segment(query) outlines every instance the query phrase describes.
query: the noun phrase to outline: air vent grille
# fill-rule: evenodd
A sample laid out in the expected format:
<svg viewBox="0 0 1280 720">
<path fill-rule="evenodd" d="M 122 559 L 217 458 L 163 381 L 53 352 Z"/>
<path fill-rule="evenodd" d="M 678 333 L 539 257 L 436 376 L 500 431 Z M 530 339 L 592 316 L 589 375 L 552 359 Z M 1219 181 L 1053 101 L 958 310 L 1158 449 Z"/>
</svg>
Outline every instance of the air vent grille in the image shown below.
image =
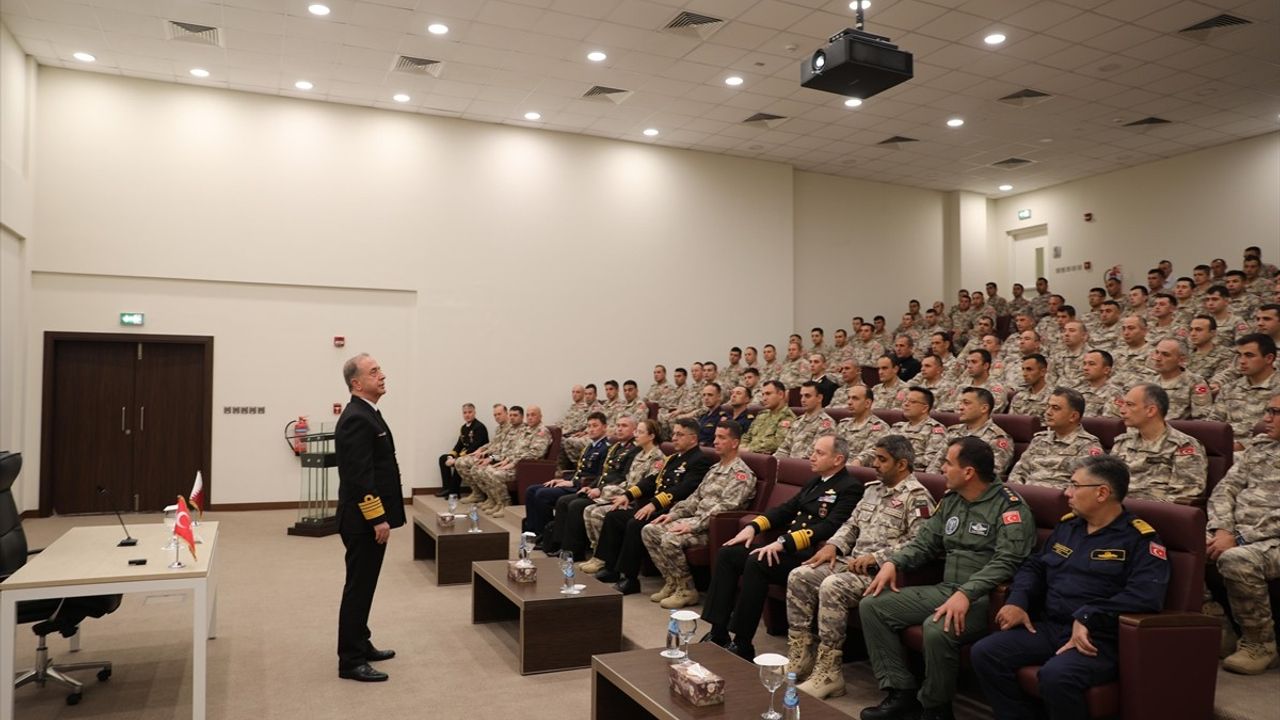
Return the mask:
<svg viewBox="0 0 1280 720">
<path fill-rule="evenodd" d="M 221 40 L 220 31 L 217 27 L 170 20 L 166 26 L 167 36 L 170 40 L 202 45 L 221 47 Z"/>
<path fill-rule="evenodd" d="M 1123 127 L 1135 127 L 1150 126 L 1166 124 L 1170 124 L 1172 122 L 1165 119 L 1152 116 L 1151 116 L 1127 123 L 1124 123 Z"/>
<path fill-rule="evenodd" d="M 758 112 L 747 118 L 742 121 L 743 124 L 752 125 L 762 125 L 772 129 L 777 127 L 787 121 L 788 117 L 768 113 Z"/>
<path fill-rule="evenodd" d="M 900 146 L 904 144 L 918 142 L 918 139 L 897 135 L 896 135 L 876 143 L 880 146 Z"/>
<path fill-rule="evenodd" d="M 1027 107 L 1041 103 L 1053 98 L 1051 94 L 1028 88 L 1007 95 L 998 99 L 999 102 L 1012 106 L 1021 108 Z"/>
<path fill-rule="evenodd" d="M 724 25 L 724 20 L 717 18 L 686 11 L 682 11 L 663 27 L 663 31 L 704 40 L 708 38 Z"/>
<path fill-rule="evenodd" d="M 439 77 L 443 68 L 443 62 L 437 60 L 407 56 L 398 56 L 392 70 L 403 73 Z"/>
<path fill-rule="evenodd" d="M 1010 157 L 990 164 L 992 167 L 996 167 L 1004 169 L 1016 169 L 1033 163 L 1034 161 L 1022 158 L 1014 157 Z"/>
<path fill-rule="evenodd" d="M 632 95 L 632 91 L 600 85 L 590 87 L 582 96 L 581 98 L 592 101 L 605 101 L 620 104 Z"/>
<path fill-rule="evenodd" d="M 1182 36 L 1199 41 L 1208 41 L 1240 27 L 1253 24 L 1251 21 L 1236 16 L 1225 14 L 1220 14 L 1178 31 Z"/>
</svg>

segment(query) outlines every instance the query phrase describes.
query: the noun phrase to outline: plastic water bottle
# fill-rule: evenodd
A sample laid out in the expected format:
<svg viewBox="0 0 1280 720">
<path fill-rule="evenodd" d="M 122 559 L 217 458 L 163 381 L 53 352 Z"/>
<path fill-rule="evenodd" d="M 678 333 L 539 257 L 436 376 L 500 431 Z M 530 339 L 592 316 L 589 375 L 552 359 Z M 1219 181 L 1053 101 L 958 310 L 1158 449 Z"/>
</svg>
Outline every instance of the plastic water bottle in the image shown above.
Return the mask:
<svg viewBox="0 0 1280 720">
<path fill-rule="evenodd" d="M 800 720 L 799 693 L 796 686 L 796 674 L 792 672 L 787 674 L 786 688 L 783 701 L 783 720 Z"/>
<path fill-rule="evenodd" d="M 673 655 L 679 652 L 681 647 L 678 630 L 677 622 L 674 618 L 674 614 L 679 610 L 672 610 L 670 615 L 666 643 L 666 649 L 669 655 Z"/>
</svg>

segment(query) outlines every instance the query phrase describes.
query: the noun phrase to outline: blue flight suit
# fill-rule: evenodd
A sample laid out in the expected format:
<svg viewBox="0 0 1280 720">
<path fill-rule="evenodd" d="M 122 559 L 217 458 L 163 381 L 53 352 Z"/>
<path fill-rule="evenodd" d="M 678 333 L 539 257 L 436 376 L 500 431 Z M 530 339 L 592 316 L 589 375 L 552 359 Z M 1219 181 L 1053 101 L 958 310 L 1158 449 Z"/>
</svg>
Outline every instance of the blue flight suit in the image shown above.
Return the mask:
<svg viewBox="0 0 1280 720">
<path fill-rule="evenodd" d="M 522 531 L 542 534 L 551 520 L 556 502 L 563 495 L 574 493 L 583 485 L 593 482 L 601 475 L 609 444 L 607 437 L 603 437 L 588 446 L 580 456 L 573 474 L 567 478 L 573 484 L 567 487 L 550 487 L 539 484 L 527 488 L 525 500 L 526 516 L 522 523 Z"/>
<path fill-rule="evenodd" d="M 700 445 L 709 447 L 713 445 L 715 431 L 718 423 L 731 418 L 730 414 L 726 411 L 716 408 L 709 411 L 697 419 L 699 430 L 698 441 Z"/>
<path fill-rule="evenodd" d="M 729 412 L 725 412 L 725 419 L 737 423 L 740 428 L 742 435 L 746 435 L 757 414 L 755 410 L 744 409 L 742 413 L 735 417 Z"/>
<path fill-rule="evenodd" d="M 1120 614 L 1158 612 L 1163 608 L 1170 572 L 1165 549 L 1153 527 L 1126 510 L 1115 521 L 1089 535 L 1086 520 L 1069 513 L 1049 537 L 1040 551 L 1027 559 L 1014 577 L 1007 603 L 1026 609 L 1037 632 L 1021 627 L 988 635 L 973 646 L 970 659 L 996 717 L 1005 720 L 1042 717 L 1041 705 L 1022 691 L 1015 676 L 1020 667 L 1041 665 L 1038 676 L 1043 705 L 1052 720 L 1090 718 L 1085 693 L 1091 687 L 1114 680 L 1118 672 L 1118 619 Z M 1098 654 L 1091 658 L 1073 649 L 1054 655 L 1070 638 L 1074 620 L 1085 625 Z"/>
</svg>

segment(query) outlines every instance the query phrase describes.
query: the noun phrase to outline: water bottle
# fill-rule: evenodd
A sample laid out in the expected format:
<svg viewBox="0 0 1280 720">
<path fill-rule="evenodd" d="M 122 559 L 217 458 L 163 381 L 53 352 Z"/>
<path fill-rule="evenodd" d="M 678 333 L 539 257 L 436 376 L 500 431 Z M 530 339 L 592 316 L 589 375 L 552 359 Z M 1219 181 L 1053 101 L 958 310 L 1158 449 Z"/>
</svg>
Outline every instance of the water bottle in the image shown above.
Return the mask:
<svg viewBox="0 0 1280 720">
<path fill-rule="evenodd" d="M 471 525 L 470 532 L 479 532 L 479 516 L 478 505 L 472 504 L 468 514 L 468 517 Z"/>
<path fill-rule="evenodd" d="M 677 656 L 681 648 L 677 622 L 673 616 L 679 610 L 671 610 L 669 619 L 668 630 L 666 640 L 666 649 L 668 657 Z"/>
<path fill-rule="evenodd" d="M 799 695 L 796 685 L 796 674 L 793 672 L 787 674 L 786 688 L 783 701 L 783 720 L 800 720 Z"/>
</svg>

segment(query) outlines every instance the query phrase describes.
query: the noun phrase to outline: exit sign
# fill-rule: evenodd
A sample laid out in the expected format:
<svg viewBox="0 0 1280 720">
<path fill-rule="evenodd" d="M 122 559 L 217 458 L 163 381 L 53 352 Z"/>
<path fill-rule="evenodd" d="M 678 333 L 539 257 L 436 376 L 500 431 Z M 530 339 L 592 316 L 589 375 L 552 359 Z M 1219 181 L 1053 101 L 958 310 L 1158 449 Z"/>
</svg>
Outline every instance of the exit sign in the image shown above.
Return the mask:
<svg viewBox="0 0 1280 720">
<path fill-rule="evenodd" d="M 1020 220 L 1027 220 L 1031 218 L 1032 214 L 1031 209 L 1021 209 L 1017 211 L 1017 218 Z"/>
<path fill-rule="evenodd" d="M 136 312 L 130 312 L 128 313 L 120 313 L 119 318 L 120 325 L 125 326 L 143 326 L 145 319 L 144 313 Z"/>
</svg>

